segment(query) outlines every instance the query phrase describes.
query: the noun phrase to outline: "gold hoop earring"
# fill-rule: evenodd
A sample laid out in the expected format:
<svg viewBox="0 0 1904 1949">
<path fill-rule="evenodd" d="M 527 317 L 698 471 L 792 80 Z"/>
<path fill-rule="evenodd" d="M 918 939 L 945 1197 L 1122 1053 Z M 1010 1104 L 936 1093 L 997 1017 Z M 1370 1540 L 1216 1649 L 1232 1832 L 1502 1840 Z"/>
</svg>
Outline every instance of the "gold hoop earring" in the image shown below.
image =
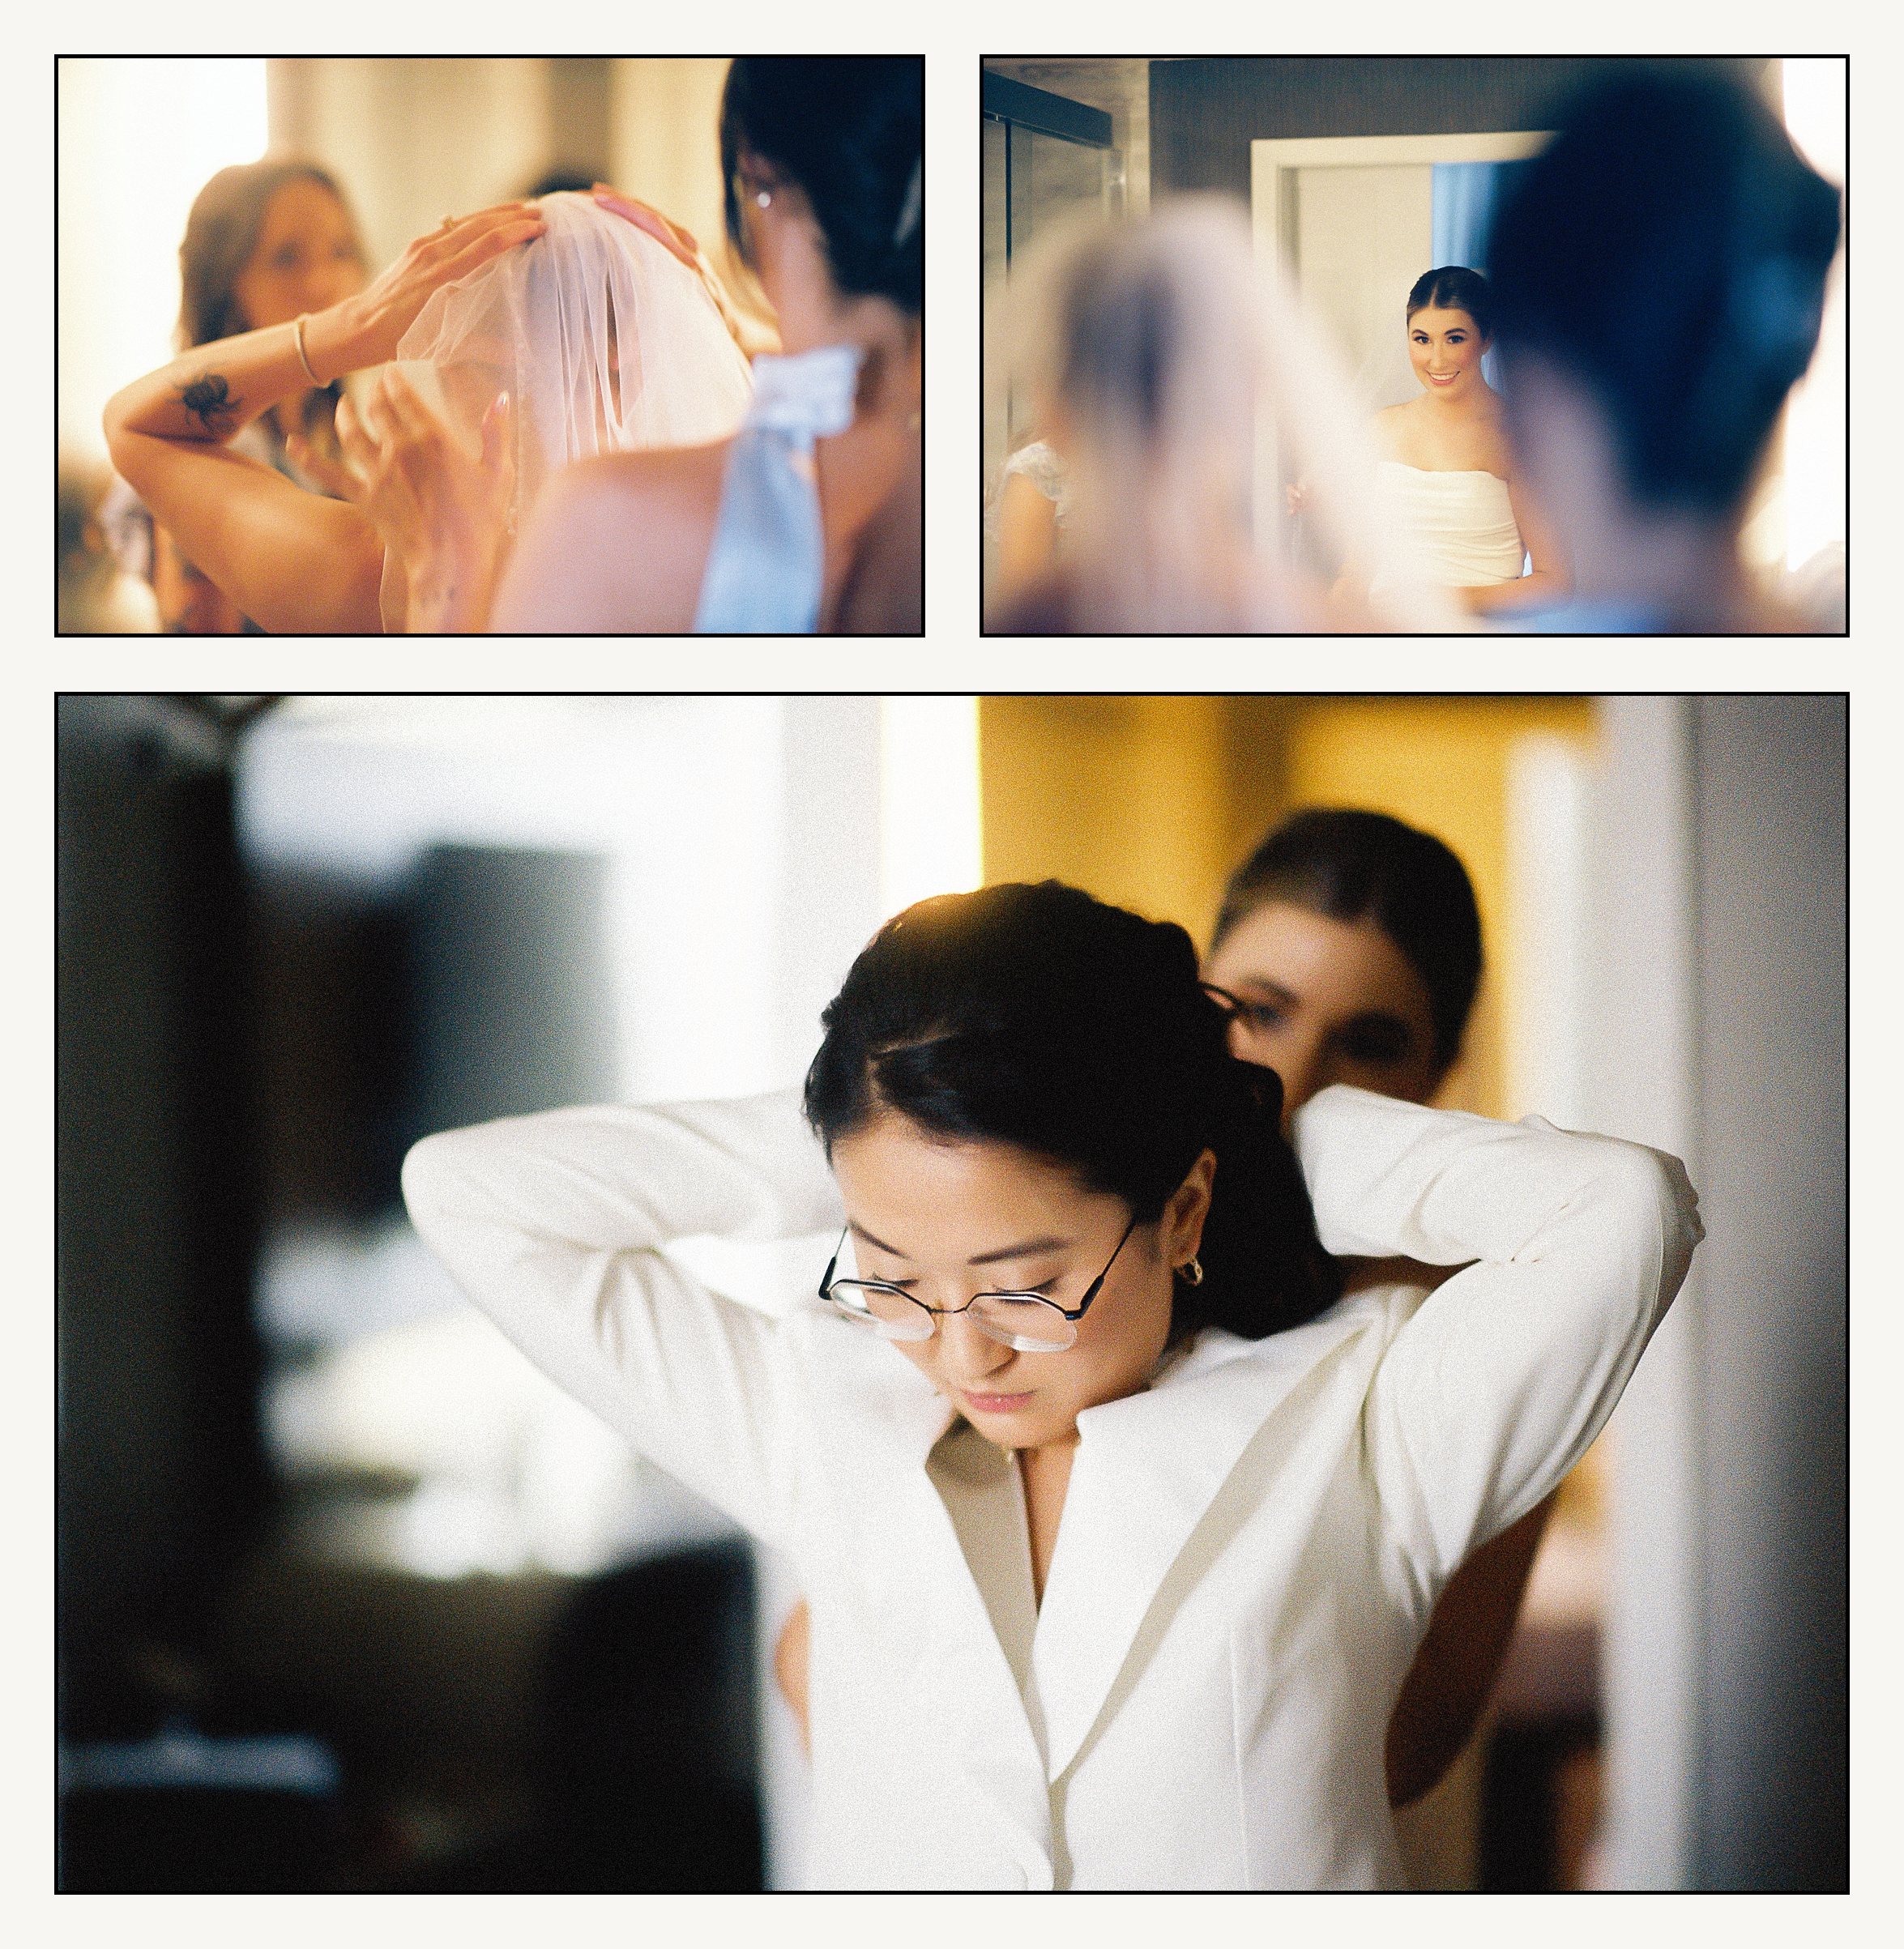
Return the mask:
<svg viewBox="0 0 1904 1949">
<path fill-rule="evenodd" d="M 1198 1258 L 1193 1255 L 1185 1265 L 1176 1269 L 1178 1275 L 1191 1287 L 1200 1286 L 1206 1276 Z"/>
</svg>

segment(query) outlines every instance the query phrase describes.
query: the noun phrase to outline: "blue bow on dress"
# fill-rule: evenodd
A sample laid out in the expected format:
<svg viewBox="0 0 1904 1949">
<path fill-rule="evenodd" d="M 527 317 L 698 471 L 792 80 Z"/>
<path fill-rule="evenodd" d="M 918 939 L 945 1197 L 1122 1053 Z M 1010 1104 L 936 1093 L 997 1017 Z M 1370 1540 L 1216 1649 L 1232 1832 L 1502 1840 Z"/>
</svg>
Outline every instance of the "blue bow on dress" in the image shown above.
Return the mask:
<svg viewBox="0 0 1904 1949">
<path fill-rule="evenodd" d="M 815 438 L 841 433 L 852 423 L 860 349 L 839 343 L 792 356 L 758 356 L 753 362 L 754 387 L 750 407 L 730 450 L 714 539 L 702 580 L 694 626 L 696 633 L 813 633 L 817 627 L 822 588 L 823 539 L 813 458 Z"/>
</svg>

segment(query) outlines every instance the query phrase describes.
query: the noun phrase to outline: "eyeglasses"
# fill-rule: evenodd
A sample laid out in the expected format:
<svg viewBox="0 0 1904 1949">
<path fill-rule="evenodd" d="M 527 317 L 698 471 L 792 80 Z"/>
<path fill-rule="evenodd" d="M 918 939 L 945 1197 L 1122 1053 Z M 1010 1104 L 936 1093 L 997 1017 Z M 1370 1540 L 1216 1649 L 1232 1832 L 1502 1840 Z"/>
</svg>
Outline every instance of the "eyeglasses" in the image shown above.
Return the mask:
<svg viewBox="0 0 1904 1949">
<path fill-rule="evenodd" d="M 1078 1324 L 1098 1295 L 1117 1256 L 1137 1222 L 1134 1214 L 1104 1269 L 1090 1286 L 1074 1309 L 1066 1309 L 1042 1294 L 1024 1291 L 982 1291 L 958 1308 L 933 1308 L 891 1283 L 856 1279 L 835 1279 L 835 1269 L 851 1228 L 844 1230 L 818 1287 L 819 1296 L 849 1319 L 890 1340 L 917 1342 L 931 1338 L 938 1317 L 967 1313 L 986 1337 L 1021 1352 L 1057 1352 L 1075 1344 Z"/>
</svg>

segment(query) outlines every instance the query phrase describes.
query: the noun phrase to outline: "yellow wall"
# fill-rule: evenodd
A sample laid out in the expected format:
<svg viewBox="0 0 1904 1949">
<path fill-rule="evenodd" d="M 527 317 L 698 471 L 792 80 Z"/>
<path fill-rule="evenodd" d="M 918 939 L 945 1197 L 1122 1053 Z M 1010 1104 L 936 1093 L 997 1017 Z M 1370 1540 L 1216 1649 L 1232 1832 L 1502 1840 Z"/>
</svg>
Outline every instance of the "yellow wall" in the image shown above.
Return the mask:
<svg viewBox="0 0 1904 1949">
<path fill-rule="evenodd" d="M 1542 734 L 1586 744 L 1592 738 L 1592 705 L 1580 697 L 1013 696 L 980 699 L 980 745 L 984 872 L 988 882 L 1055 876 L 1142 912 L 1179 921 L 1203 945 L 1225 880 L 1267 827 L 1303 804 L 1356 805 L 1387 812 L 1442 838 L 1463 859 L 1475 883 L 1488 959 L 1464 1059 L 1441 1099 L 1454 1107 L 1505 1114 L 1503 998 L 1510 992 L 1513 928 L 1509 903 L 1509 757 L 1517 739 Z"/>
</svg>

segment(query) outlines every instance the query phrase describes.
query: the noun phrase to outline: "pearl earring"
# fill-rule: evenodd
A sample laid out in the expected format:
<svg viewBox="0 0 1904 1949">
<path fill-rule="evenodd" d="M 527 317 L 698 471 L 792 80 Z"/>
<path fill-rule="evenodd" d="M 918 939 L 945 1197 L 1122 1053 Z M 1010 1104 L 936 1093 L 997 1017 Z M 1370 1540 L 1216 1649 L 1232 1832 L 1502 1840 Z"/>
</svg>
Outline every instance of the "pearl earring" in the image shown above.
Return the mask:
<svg viewBox="0 0 1904 1949">
<path fill-rule="evenodd" d="M 771 192 L 763 190 L 757 193 L 755 200 L 759 207 L 764 209 L 771 207 Z"/>
</svg>

